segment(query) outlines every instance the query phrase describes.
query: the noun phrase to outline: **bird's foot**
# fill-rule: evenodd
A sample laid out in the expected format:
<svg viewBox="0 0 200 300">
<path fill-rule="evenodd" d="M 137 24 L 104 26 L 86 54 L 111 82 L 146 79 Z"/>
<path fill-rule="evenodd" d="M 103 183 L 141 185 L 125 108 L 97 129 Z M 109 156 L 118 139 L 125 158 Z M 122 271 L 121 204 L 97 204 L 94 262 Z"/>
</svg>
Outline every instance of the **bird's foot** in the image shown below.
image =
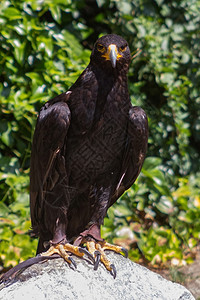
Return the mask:
<svg viewBox="0 0 200 300">
<path fill-rule="evenodd" d="M 104 241 L 97 241 L 99 242 L 93 241 L 87 241 L 86 244 L 88 250 L 92 255 L 95 258 L 94 269 L 97 270 L 100 260 L 115 279 L 116 275 L 116 269 L 114 265 L 109 261 L 105 252 L 106 250 L 110 250 L 115 252 L 118 253 L 124 253 L 124 254 L 127 259 L 128 255 L 128 251 L 125 248 L 118 246 L 110 244 Z"/>
<path fill-rule="evenodd" d="M 69 243 L 64 244 L 60 243 L 59 244 L 51 245 L 49 249 L 45 252 L 43 252 L 39 255 L 46 257 L 48 257 L 54 255 L 54 254 L 58 255 L 68 262 L 68 263 L 71 268 L 76 268 L 76 264 L 74 260 L 71 255 L 73 254 L 77 256 L 83 258 L 86 254 L 94 263 L 94 259 L 91 253 L 89 253 L 89 251 L 84 248 L 77 246 L 72 245 Z"/>
</svg>

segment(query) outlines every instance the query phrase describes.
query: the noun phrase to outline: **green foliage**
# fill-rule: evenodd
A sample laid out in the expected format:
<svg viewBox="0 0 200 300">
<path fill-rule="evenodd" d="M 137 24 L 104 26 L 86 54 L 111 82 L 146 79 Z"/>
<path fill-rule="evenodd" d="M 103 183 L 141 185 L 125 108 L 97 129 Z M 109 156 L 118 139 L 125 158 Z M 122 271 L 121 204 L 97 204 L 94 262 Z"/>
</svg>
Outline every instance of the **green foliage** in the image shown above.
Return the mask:
<svg viewBox="0 0 200 300">
<path fill-rule="evenodd" d="M 166 174 L 162 170 L 162 166 L 160 158 L 152 157 L 147 157 L 144 164 L 142 172 L 139 178 L 132 188 L 127 191 L 122 197 L 108 212 L 108 218 L 105 219 L 105 227 L 102 232 L 106 238 L 124 245 L 128 244 L 131 250 L 136 243 L 140 253 L 153 264 L 166 263 L 170 260 L 180 264 L 188 263 L 192 261 L 191 256 L 186 255 L 198 244 L 200 237 L 200 199 L 199 195 L 200 177 L 199 172 L 195 178 L 193 175 L 178 179 L 178 184 L 173 184 L 169 185 Z M 135 251 L 129 250 L 129 256 L 139 260 L 140 256 L 135 253 Z"/>
<path fill-rule="evenodd" d="M 199 27 L 200 16 L 199 14 L 200 4 L 198 0 L 189 1 L 184 0 L 178 1 L 155 0 L 117 1 L 100 0 L 91 2 L 86 0 L 76 1 L 2 0 L 0 6 L 0 159 L 0 261 L 6 267 L 34 255 L 37 242 L 26 235 L 30 227 L 29 202 L 28 194 L 31 142 L 37 114 L 42 104 L 54 96 L 67 90 L 89 62 L 90 50 L 98 35 L 112 32 L 122 35 L 129 43 L 132 52 L 135 57 L 131 65 L 129 75 L 129 87 L 133 104 L 142 106 L 148 114 L 150 130 L 148 157 L 138 180 L 109 211 L 102 230 L 104 237 L 129 246 L 131 258 L 138 260 L 141 254 L 153 263 L 166 262 L 175 258 L 181 262 L 186 258 L 185 253 L 196 246 L 200 237 L 200 203 L 199 190 L 200 184 L 199 161 L 200 133 L 200 66 L 199 46 L 200 42 Z"/>
</svg>

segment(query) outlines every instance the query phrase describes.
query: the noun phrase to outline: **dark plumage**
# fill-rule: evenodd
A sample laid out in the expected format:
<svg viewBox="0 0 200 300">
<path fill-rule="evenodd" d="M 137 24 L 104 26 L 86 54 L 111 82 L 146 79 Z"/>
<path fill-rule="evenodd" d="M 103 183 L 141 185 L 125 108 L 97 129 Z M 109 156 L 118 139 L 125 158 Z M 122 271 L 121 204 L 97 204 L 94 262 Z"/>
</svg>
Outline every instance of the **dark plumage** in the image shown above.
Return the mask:
<svg viewBox="0 0 200 300">
<path fill-rule="evenodd" d="M 97 40 L 91 55 L 91 62 L 68 92 L 62 94 L 47 102 L 42 108 L 38 118 L 33 141 L 31 164 L 31 217 L 33 230 L 40 238 L 38 253 L 44 250 L 43 243 L 49 239 L 56 243 L 61 242 L 64 238 L 68 241 L 72 241 L 93 224 L 100 228 L 108 208 L 132 185 L 140 172 L 147 148 L 147 120 L 145 112 L 140 107 L 132 107 L 129 98 L 127 82 L 127 74 L 131 57 L 129 48 L 126 41 L 121 37 L 113 34 L 104 36 Z M 110 59 L 102 57 L 108 50 L 110 44 L 116 45 L 119 58 L 116 58 L 116 67 L 112 66 Z M 95 240 L 99 239 L 98 231 L 96 233 Z"/>
<path fill-rule="evenodd" d="M 95 258 L 100 250 L 96 252 L 92 250 L 93 245 L 100 243 L 102 250 L 109 248 L 102 239 L 100 235 L 100 228 L 109 207 L 133 184 L 140 172 L 144 159 L 147 147 L 148 131 L 148 126 L 146 114 L 140 107 L 132 107 L 128 93 L 127 74 L 131 58 L 130 50 L 127 43 L 122 37 L 113 34 L 100 37 L 94 46 L 89 64 L 68 92 L 62 94 L 47 102 L 40 111 L 36 126 L 32 148 L 30 180 L 30 201 L 32 228 L 35 235 L 39 236 L 38 254 L 45 250 L 44 242 L 50 242 L 50 246 L 55 246 L 59 244 L 69 244 L 79 245 L 89 241 L 87 245 L 89 251 Z M 115 267 L 102 259 L 101 260 L 109 271 L 115 276 Z M 116 246 L 116 251 L 121 252 L 122 248 Z M 73 259 L 66 260 L 71 263 Z"/>
</svg>

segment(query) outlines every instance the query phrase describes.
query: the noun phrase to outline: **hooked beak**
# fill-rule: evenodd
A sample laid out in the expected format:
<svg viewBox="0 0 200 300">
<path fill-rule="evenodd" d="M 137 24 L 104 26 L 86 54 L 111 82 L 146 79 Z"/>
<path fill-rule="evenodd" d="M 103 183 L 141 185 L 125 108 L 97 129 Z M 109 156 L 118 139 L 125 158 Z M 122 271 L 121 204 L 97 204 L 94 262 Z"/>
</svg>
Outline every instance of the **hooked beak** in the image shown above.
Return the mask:
<svg viewBox="0 0 200 300">
<path fill-rule="evenodd" d="M 115 44 L 111 44 L 110 46 L 109 44 L 108 51 L 103 55 L 101 56 L 106 58 L 106 60 L 110 60 L 112 67 L 114 68 L 116 67 L 116 63 L 119 58 L 123 56 L 122 55 L 118 53 L 118 52 L 117 48 Z"/>
<path fill-rule="evenodd" d="M 115 68 L 116 66 L 117 56 L 118 52 L 116 46 L 112 44 L 111 44 L 108 49 L 109 53 L 109 58 L 111 62 L 112 67 Z"/>
</svg>

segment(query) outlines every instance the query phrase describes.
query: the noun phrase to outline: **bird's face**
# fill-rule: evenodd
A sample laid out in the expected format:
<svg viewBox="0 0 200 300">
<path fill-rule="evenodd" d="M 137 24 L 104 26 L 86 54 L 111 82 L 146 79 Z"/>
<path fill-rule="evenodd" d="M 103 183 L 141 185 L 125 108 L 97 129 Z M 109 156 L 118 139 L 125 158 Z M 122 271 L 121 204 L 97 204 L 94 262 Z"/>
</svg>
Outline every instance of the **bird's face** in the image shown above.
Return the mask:
<svg viewBox="0 0 200 300">
<path fill-rule="evenodd" d="M 127 41 L 125 40 L 121 37 L 117 35 L 113 34 L 109 34 L 102 37 L 98 39 L 94 46 L 94 48 L 91 56 L 91 60 L 94 58 L 96 62 L 102 66 L 103 67 L 110 67 L 114 69 L 125 64 L 126 64 L 128 68 L 131 58 L 130 49 L 129 49 Z"/>
</svg>

